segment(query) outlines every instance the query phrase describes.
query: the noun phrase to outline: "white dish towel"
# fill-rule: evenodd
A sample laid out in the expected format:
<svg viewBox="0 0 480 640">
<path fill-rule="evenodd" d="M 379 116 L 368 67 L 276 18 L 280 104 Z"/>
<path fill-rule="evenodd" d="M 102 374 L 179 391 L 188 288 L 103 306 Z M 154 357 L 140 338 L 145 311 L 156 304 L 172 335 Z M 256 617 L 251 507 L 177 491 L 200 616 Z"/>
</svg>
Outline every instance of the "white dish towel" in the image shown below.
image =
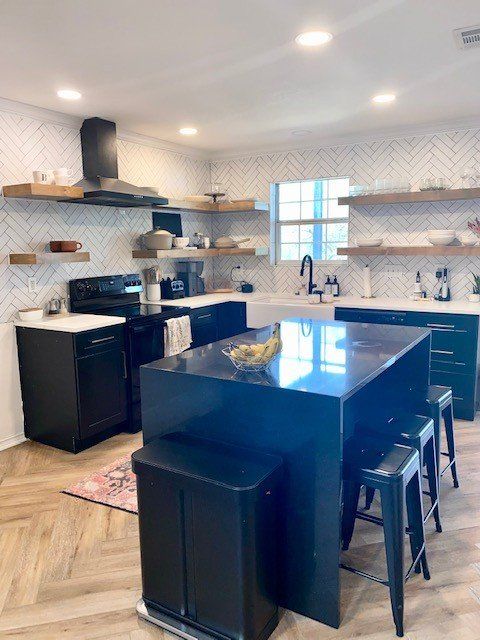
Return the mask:
<svg viewBox="0 0 480 640">
<path fill-rule="evenodd" d="M 164 329 L 165 357 L 176 355 L 188 349 L 192 342 L 190 316 L 186 315 L 181 317 L 166 319 L 166 326 Z"/>
</svg>

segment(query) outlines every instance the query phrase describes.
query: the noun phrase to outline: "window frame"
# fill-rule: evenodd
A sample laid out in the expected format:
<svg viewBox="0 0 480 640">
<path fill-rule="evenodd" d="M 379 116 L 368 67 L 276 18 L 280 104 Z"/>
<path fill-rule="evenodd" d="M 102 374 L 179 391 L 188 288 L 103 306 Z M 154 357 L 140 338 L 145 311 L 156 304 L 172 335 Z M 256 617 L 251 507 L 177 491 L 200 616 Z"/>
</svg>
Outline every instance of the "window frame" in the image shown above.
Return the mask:
<svg viewBox="0 0 480 640">
<path fill-rule="evenodd" d="M 348 205 L 343 205 L 348 207 L 348 213 L 346 217 L 337 218 L 307 219 L 288 221 L 279 221 L 279 184 L 298 183 L 312 181 L 346 179 L 350 181 L 350 176 L 338 175 L 340 176 L 328 176 L 313 178 L 305 178 L 286 180 L 282 180 L 270 184 L 270 253 L 272 265 L 277 265 L 297 267 L 301 265 L 301 260 L 281 260 L 280 231 L 282 226 L 298 226 L 310 224 L 316 225 L 321 224 L 323 225 L 341 223 L 347 224 L 347 245 L 349 241 L 350 229 L 350 209 Z M 316 265 L 329 266 L 336 266 L 347 265 L 347 259 L 324 260 L 316 259 L 314 261 Z M 333 198 L 328 198 L 324 200 L 330 200 Z"/>
</svg>

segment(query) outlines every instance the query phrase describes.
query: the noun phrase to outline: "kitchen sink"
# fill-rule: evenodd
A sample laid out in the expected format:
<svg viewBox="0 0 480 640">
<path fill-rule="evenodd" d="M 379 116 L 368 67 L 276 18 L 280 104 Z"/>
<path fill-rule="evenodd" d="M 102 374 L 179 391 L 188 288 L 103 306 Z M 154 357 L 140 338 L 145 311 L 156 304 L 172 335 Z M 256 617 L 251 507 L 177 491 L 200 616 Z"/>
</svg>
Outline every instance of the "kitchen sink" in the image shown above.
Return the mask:
<svg viewBox="0 0 480 640">
<path fill-rule="evenodd" d="M 309 304 L 307 298 L 303 296 L 267 296 L 247 303 L 247 326 L 250 328 L 259 328 L 287 318 L 300 317 L 313 319 L 334 320 L 334 304 Z"/>
</svg>

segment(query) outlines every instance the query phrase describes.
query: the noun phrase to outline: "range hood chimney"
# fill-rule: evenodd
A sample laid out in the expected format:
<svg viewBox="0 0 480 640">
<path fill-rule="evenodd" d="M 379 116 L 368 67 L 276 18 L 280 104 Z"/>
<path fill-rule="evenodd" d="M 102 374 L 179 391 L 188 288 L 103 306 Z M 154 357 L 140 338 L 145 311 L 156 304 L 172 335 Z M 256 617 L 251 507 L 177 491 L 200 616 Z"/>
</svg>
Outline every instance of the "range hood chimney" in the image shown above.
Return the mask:
<svg viewBox="0 0 480 640">
<path fill-rule="evenodd" d="M 80 131 L 81 137 L 82 155 L 84 178 L 75 185 L 81 187 L 84 191 L 84 198 L 68 201 L 89 204 L 95 204 L 103 206 L 126 207 L 154 207 L 168 204 L 168 199 L 158 195 L 157 190 L 152 187 L 138 187 L 118 179 L 116 124 L 96 117 L 84 120 Z"/>
</svg>

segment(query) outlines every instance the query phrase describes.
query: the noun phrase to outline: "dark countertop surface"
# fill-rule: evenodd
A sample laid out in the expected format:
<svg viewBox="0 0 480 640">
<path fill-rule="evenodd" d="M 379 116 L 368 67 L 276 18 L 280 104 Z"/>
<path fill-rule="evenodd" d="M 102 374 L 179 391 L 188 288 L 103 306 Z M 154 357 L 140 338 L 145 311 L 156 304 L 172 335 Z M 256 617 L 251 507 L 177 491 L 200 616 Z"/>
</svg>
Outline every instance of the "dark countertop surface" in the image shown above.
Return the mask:
<svg viewBox="0 0 480 640">
<path fill-rule="evenodd" d="M 260 385 L 339 398 L 347 397 L 376 377 L 430 334 L 430 330 L 411 327 L 326 321 L 295 318 L 281 321 L 282 352 L 265 373 L 246 373 L 238 371 L 222 351 L 232 340 L 224 340 L 144 365 L 148 369 L 210 378 L 247 384 Z M 237 344 L 265 342 L 271 334 L 273 326 L 260 329 L 256 329 L 235 337 Z"/>
</svg>

